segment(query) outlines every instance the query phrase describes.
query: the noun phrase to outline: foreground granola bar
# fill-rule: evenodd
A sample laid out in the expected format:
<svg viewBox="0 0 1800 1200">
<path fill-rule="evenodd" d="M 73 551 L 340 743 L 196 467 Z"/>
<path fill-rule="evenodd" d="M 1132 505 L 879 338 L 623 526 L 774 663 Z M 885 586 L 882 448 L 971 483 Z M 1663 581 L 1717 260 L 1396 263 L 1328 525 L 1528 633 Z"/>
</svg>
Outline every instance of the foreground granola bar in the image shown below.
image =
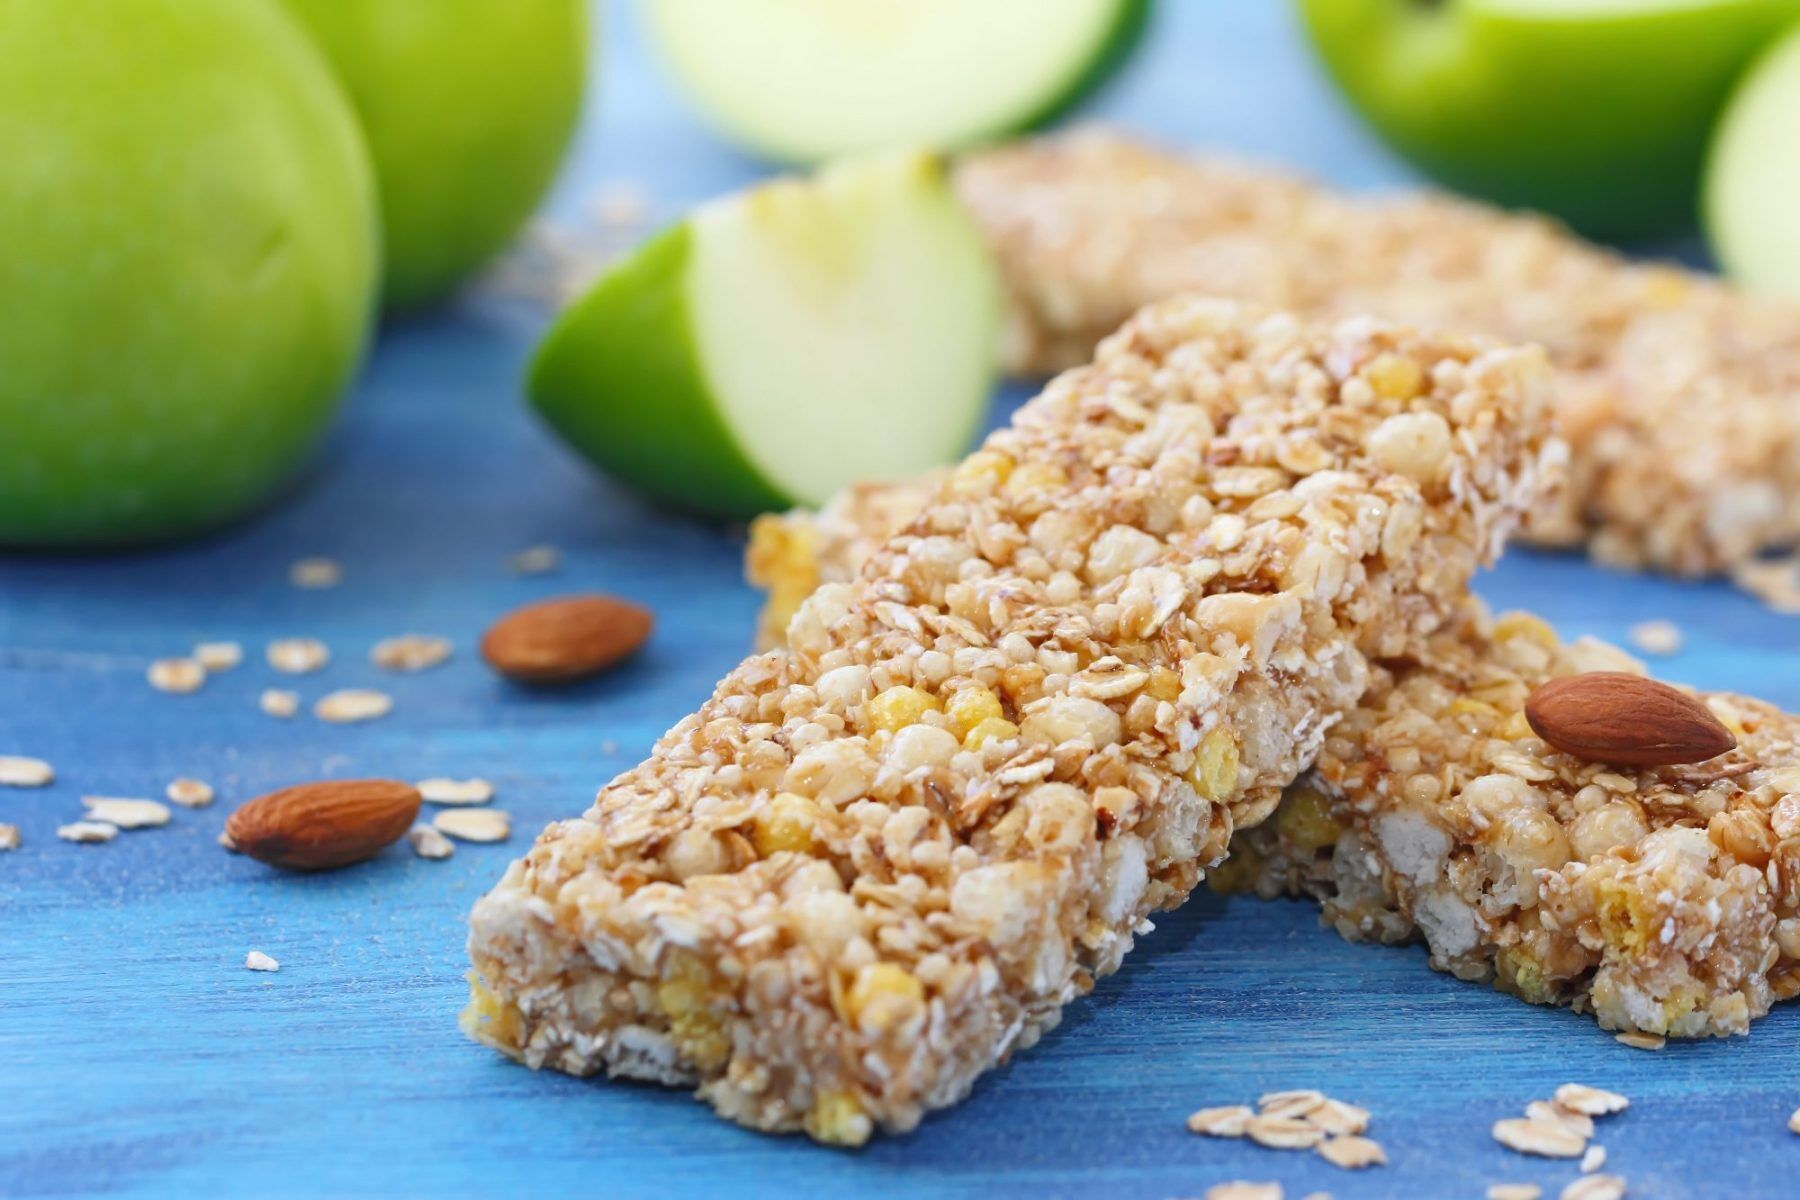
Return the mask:
<svg viewBox="0 0 1800 1200">
<path fill-rule="evenodd" d="M 1524 698 L 1548 679 L 1592 670 L 1644 670 L 1624 653 L 1591 638 L 1565 645 L 1539 618 L 1516 612 L 1494 621 L 1471 599 L 1456 618 L 1405 656 L 1375 665 L 1371 692 L 1330 732 L 1315 771 L 1288 791 L 1273 820 L 1238 832 L 1208 883 L 1217 890 L 1310 896 L 1322 902 L 1325 920 L 1346 939 L 1394 943 L 1423 938 L 1434 967 L 1538 1002 L 1591 1011 L 1606 1028 L 1678 1036 L 1732 1035 L 1800 989 L 1800 719 L 1751 698 L 1709 693 L 1705 702 L 1739 739 L 1734 752 L 1700 766 L 1636 769 L 1585 762 L 1551 750 L 1524 721 Z M 930 484 L 915 481 L 853 489 L 818 512 L 764 517 L 752 531 L 751 577 L 772 591 L 762 630 L 768 639 L 784 595 L 852 573 L 866 547 L 918 511 Z"/>
<path fill-rule="evenodd" d="M 1143 303 L 1191 289 L 1256 301 L 1324 320 L 1362 312 L 1420 326 L 1476 330 L 1509 341 L 1544 345 L 1557 369 L 1557 415 L 1572 448 L 1572 485 L 1533 515 L 1527 536 L 1554 545 L 1586 543 L 1593 556 L 1608 563 L 1695 575 L 1743 567 L 1759 552 L 1800 542 L 1800 308 L 1750 297 L 1706 276 L 1661 265 L 1633 264 L 1575 238 L 1554 224 L 1434 193 L 1370 198 L 1340 194 L 1285 175 L 1214 159 L 1178 157 L 1105 132 L 1087 131 L 977 153 L 959 165 L 955 184 L 998 254 L 1012 302 L 1007 358 L 1014 371 L 1035 375 L 1084 359 L 1093 344 Z"/>
<path fill-rule="evenodd" d="M 852 579 L 815 590 L 788 625 L 788 652 L 750 658 L 580 818 L 553 825 L 473 911 L 471 1034 L 529 1064 L 691 1085 L 723 1115 L 750 1126 L 854 1144 L 960 1098 L 982 1072 L 1036 1039 L 1099 974 L 1115 969 L 1151 912 L 1177 904 L 1224 853 L 1233 830 L 1264 818 L 1369 683 L 1369 660 L 1417 643 L 1452 612 L 1470 577 L 1535 497 L 1546 458 L 1542 354 L 1359 322 L 1317 328 L 1215 302 L 1182 300 L 1148 309 L 1102 346 L 1094 366 L 1063 375 L 936 488 L 915 520 L 880 544 Z"/>
</svg>

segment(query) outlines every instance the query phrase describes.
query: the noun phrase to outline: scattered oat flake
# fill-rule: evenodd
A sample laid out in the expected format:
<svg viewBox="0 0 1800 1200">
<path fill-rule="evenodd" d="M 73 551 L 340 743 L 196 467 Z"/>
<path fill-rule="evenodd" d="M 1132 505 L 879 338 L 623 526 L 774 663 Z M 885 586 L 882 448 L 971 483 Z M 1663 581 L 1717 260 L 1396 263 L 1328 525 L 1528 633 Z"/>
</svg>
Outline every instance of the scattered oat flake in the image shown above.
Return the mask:
<svg viewBox="0 0 1800 1200">
<path fill-rule="evenodd" d="M 1624 1111 L 1629 1105 L 1629 1100 L 1623 1095 L 1581 1084 L 1567 1083 L 1557 1087 L 1554 1097 L 1557 1103 L 1567 1109 L 1590 1116 L 1604 1116 Z"/>
<path fill-rule="evenodd" d="M 1245 1104 L 1204 1108 L 1196 1111 L 1187 1118 L 1186 1125 L 1191 1133 L 1213 1137 L 1235 1138 L 1244 1136 L 1246 1123 L 1256 1114 Z"/>
<path fill-rule="evenodd" d="M 1732 580 L 1740 588 L 1759 598 L 1772 610 L 1786 614 L 1800 614 L 1800 556 L 1752 561 L 1736 564 L 1731 569 Z"/>
<path fill-rule="evenodd" d="M 412 633 L 383 639 L 371 649 L 370 660 L 378 667 L 389 670 L 407 672 L 423 671 L 440 665 L 451 657 L 453 647 L 449 639 L 439 636 Z"/>
<path fill-rule="evenodd" d="M 1584 1139 L 1591 1139 L 1595 1132 L 1592 1118 L 1564 1107 L 1552 1101 L 1535 1100 L 1526 1105 L 1525 1116 L 1529 1119 L 1562 1124 Z"/>
<path fill-rule="evenodd" d="M 278 961 L 265 953 L 257 950 L 252 950 L 246 956 L 244 965 L 248 970 L 262 972 L 274 972 L 279 971 L 280 965 Z"/>
<path fill-rule="evenodd" d="M 318 671 L 330 662 L 330 650 L 319 640 L 308 638 L 289 638 L 274 641 L 268 645 L 265 652 L 267 661 L 275 670 L 289 674 L 305 674 Z"/>
<path fill-rule="evenodd" d="M 1327 1100 L 1323 1092 L 1313 1089 L 1302 1089 L 1266 1093 L 1258 1098 L 1258 1106 L 1261 1113 L 1267 1116 L 1284 1116 L 1297 1117 L 1305 1115 L 1322 1106 Z"/>
<path fill-rule="evenodd" d="M 1584 1174 L 1591 1174 L 1599 1170 L 1605 1163 L 1607 1159 L 1607 1152 L 1604 1145 L 1590 1145 L 1579 1163 L 1579 1170 Z"/>
<path fill-rule="evenodd" d="M 1261 1182 L 1229 1181 L 1212 1186 L 1204 1194 L 1204 1200 L 1283 1200 L 1284 1193 L 1280 1183 Z"/>
<path fill-rule="evenodd" d="M 1585 1151 L 1586 1139 L 1561 1122 L 1525 1118 L 1507 1118 L 1496 1122 L 1492 1128 L 1492 1136 L 1501 1144 L 1519 1152 L 1547 1157 L 1577 1158 Z"/>
<path fill-rule="evenodd" d="M 293 586 L 306 589 L 326 589 L 335 587 L 342 582 L 343 572 L 341 565 L 334 560 L 324 557 L 309 557 L 294 562 L 289 569 L 289 580 Z"/>
<path fill-rule="evenodd" d="M 1589 1175 L 1572 1182 L 1561 1191 L 1559 1200 L 1621 1200 L 1627 1192 L 1625 1181 L 1620 1177 L 1612 1175 Z"/>
<path fill-rule="evenodd" d="M 1789 1130 L 1796 1134 L 1800 1134 L 1800 1109 L 1796 1109 L 1790 1116 L 1787 1123 Z"/>
<path fill-rule="evenodd" d="M 509 571 L 519 575 L 539 575 L 554 572 L 560 566 L 561 554 L 559 549 L 550 545 L 535 545 L 510 556 L 507 561 Z"/>
<path fill-rule="evenodd" d="M 83 796 L 82 801 L 87 810 L 87 819 L 111 825 L 123 830 L 158 827 L 168 824 L 172 815 L 171 810 L 160 802 L 145 799 Z"/>
<path fill-rule="evenodd" d="M 393 699 L 385 693 L 371 689 L 344 689 L 328 693 L 314 704 L 313 713 L 321 720 L 331 723 L 357 723 L 379 719 L 392 711 Z"/>
<path fill-rule="evenodd" d="M 429 825 L 420 824 L 412 827 L 407 834 L 410 845 L 418 857 L 431 860 L 440 860 L 450 858 L 454 852 L 454 844 L 437 829 Z"/>
<path fill-rule="evenodd" d="M 1375 1140 L 1355 1135 L 1345 1135 L 1330 1138 L 1319 1143 L 1315 1148 L 1317 1153 L 1335 1166 L 1346 1169 L 1358 1169 L 1376 1165 L 1385 1165 L 1387 1161 L 1383 1148 Z"/>
<path fill-rule="evenodd" d="M 165 658 L 152 662 L 147 671 L 147 678 L 152 687 L 163 692 L 173 694 L 190 694 L 197 691 L 205 684 L 207 670 L 194 658 Z"/>
<path fill-rule="evenodd" d="M 0 823 L 0 851 L 10 851 L 18 849 L 21 844 L 20 832 L 17 826 L 9 824 Z"/>
<path fill-rule="evenodd" d="M 1617 1034 L 1614 1039 L 1621 1044 L 1631 1048 L 1650 1051 L 1659 1051 L 1665 1048 L 1668 1039 L 1660 1035 L 1631 1031 Z"/>
<path fill-rule="evenodd" d="M 264 713 L 271 716 L 284 719 L 293 717 L 299 709 L 299 695 L 293 691 L 280 689 L 267 689 L 259 696 L 259 706 Z"/>
<path fill-rule="evenodd" d="M 1360 1134 L 1367 1130 L 1370 1120 L 1370 1114 L 1367 1110 L 1340 1100 L 1327 1098 L 1324 1104 L 1305 1114 L 1305 1120 L 1329 1134 L 1339 1135 Z"/>
<path fill-rule="evenodd" d="M 221 673 L 235 668 L 241 664 L 243 657 L 243 649 L 240 644 L 233 642 L 205 642 L 195 646 L 191 656 L 209 674 Z"/>
<path fill-rule="evenodd" d="M 590 194 L 588 207 L 592 217 L 602 228 L 616 230 L 629 229 L 643 224 L 648 217 L 650 205 L 647 193 L 642 184 L 629 180 L 616 180 L 599 184 Z"/>
<path fill-rule="evenodd" d="M 1538 1185 L 1529 1183 L 1491 1184 L 1486 1192 L 1487 1200 L 1539 1200 L 1543 1191 Z"/>
<path fill-rule="evenodd" d="M 1259 1115 L 1246 1122 L 1245 1132 L 1252 1140 L 1265 1147 L 1279 1149 L 1309 1149 L 1321 1142 L 1326 1135 L 1319 1129 L 1298 1117 Z"/>
<path fill-rule="evenodd" d="M 476 778 L 461 780 L 446 778 L 433 778 L 420 781 L 415 785 L 423 800 L 430 803 L 444 805 L 475 805 L 484 804 L 492 800 L 495 793 L 493 785 L 487 780 Z"/>
<path fill-rule="evenodd" d="M 165 787 L 165 795 L 170 801 L 183 807 L 194 808 L 206 807 L 212 803 L 215 797 L 214 789 L 206 782 L 196 779 L 184 777 L 172 781 Z"/>
<path fill-rule="evenodd" d="M 1684 640 L 1681 630 L 1673 622 L 1666 620 L 1648 620 L 1632 625 L 1628 632 L 1628 639 L 1635 648 L 1648 655 L 1663 656 L 1677 654 L 1682 648 Z"/>
<path fill-rule="evenodd" d="M 63 840 L 76 843 L 94 844 L 108 842 L 118 835 L 118 827 L 108 823 L 92 820 L 81 820 L 57 827 L 57 836 Z"/>
<path fill-rule="evenodd" d="M 1309 1193 L 1301 1199 L 1303 1200 L 1332 1200 L 1331 1194 L 1327 1192 L 1320 1191 Z"/>
<path fill-rule="evenodd" d="M 510 835 L 510 819 L 508 814 L 500 810 L 487 808 L 454 808 L 438 812 L 433 818 L 432 825 L 440 832 L 458 840 L 479 843 L 490 843 L 506 840 Z"/>
<path fill-rule="evenodd" d="M 46 786 L 54 781 L 55 773 L 51 765 L 43 760 L 29 757 L 0 755 L 0 786 L 19 788 L 32 788 Z"/>
</svg>

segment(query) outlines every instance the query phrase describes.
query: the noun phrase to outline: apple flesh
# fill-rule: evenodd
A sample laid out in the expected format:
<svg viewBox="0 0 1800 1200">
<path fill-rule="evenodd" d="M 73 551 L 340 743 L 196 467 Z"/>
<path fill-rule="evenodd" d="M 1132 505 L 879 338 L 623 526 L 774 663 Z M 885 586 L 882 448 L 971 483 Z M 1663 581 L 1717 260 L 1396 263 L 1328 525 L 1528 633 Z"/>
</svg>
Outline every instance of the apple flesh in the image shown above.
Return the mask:
<svg viewBox="0 0 1800 1200">
<path fill-rule="evenodd" d="M 1800 298 L 1800 132 L 1800 32 L 1798 28 L 1761 59 L 1734 97 L 1722 121 L 1710 154 L 1704 199 L 1707 231 L 1714 255 L 1732 277 L 1758 291 Z"/>
<path fill-rule="evenodd" d="M 968 217 L 958 206 L 938 158 L 914 152 L 887 152 L 839 161 L 812 179 L 784 179 L 704 205 L 612 269 L 554 326 L 534 361 L 528 391 L 539 412 L 575 449 L 606 471 L 661 503 L 705 514 L 735 518 L 797 503 L 818 504 L 853 480 L 908 477 L 960 455 L 980 423 L 994 384 L 999 336 L 999 290 L 994 265 Z"/>
<path fill-rule="evenodd" d="M 442 297 L 504 247 L 546 194 L 569 143 L 581 109 L 589 42 L 587 0 L 284 0 L 318 40 L 343 82 L 360 117 L 374 158 L 385 239 L 385 303 L 390 309 L 418 306 Z"/>
<path fill-rule="evenodd" d="M 0 0 L 0 297 L 0 544 L 36 546 L 114 544 L 174 537 L 221 523 L 268 497 L 318 439 L 363 351 L 378 291 L 378 230 L 371 171 L 353 113 L 315 48 L 279 8 L 260 0 Z"/>
<path fill-rule="evenodd" d="M 1785 25 L 1800 16 L 1800 0 L 1299 0 L 1315 48 L 1352 104 L 1409 161 L 1442 183 L 1507 206 L 1548 211 L 1594 237 L 1621 239 L 1664 234 L 1692 224 L 1701 165 L 1710 130 L 1738 75 Z"/>
</svg>

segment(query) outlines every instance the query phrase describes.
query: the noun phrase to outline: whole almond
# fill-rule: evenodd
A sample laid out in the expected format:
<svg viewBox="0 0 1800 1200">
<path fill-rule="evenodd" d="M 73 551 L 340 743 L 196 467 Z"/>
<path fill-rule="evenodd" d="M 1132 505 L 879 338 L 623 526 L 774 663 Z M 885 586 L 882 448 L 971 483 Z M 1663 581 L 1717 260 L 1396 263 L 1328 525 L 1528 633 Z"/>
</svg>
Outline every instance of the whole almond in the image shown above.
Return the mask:
<svg viewBox="0 0 1800 1200">
<path fill-rule="evenodd" d="M 278 790 L 246 803 L 230 816 L 224 833 L 238 851 L 273 866 L 296 871 L 320 870 L 348 865 L 371 857 L 406 834 L 421 809 L 421 793 L 405 782 L 375 779 L 319 781 Z"/>
<path fill-rule="evenodd" d="M 1736 738 L 1698 699 L 1655 680 L 1623 672 L 1593 672 L 1554 679 L 1535 690 L 1526 701 L 1525 714 L 1532 729 L 1555 749 L 1589 761 L 1630 766 L 1650 766 L 1699 763 L 1735 748 Z"/>
<path fill-rule="evenodd" d="M 540 685 L 569 683 L 601 673 L 635 652 L 650 636 L 654 620 L 648 609 L 612 596 L 593 594 L 554 599 L 524 606 L 502 617 L 485 633 L 480 647 L 483 658 L 499 673 L 518 682 Z"/>
</svg>

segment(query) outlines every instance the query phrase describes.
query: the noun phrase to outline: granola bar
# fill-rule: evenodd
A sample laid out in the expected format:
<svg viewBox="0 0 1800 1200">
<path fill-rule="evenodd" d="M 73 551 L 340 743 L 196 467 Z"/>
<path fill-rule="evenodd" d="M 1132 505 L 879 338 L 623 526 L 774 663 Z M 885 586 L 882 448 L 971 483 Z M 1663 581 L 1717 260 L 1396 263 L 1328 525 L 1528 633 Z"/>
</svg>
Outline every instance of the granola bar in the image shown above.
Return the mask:
<svg viewBox="0 0 1800 1200">
<path fill-rule="evenodd" d="M 1800 308 L 1740 293 L 1710 277 L 1662 265 L 1634 264 L 1577 239 L 1546 219 L 1510 214 L 1438 193 L 1370 198 L 1340 194 L 1283 174 L 1212 158 L 1182 158 L 1105 132 L 1087 131 L 978 152 L 957 167 L 956 187 L 997 252 L 1012 304 L 1006 359 L 1015 371 L 1036 375 L 1073 362 L 1142 303 L 1191 289 L 1256 301 L 1321 320 L 1362 313 L 1422 326 L 1475 330 L 1509 341 L 1544 345 L 1558 371 L 1557 414 L 1572 447 L 1572 485 L 1533 514 L 1526 535 L 1542 543 L 1586 546 L 1602 562 L 1692 575 L 1740 567 L 1762 551 L 1800 542 Z"/>
<path fill-rule="evenodd" d="M 1224 852 L 1233 830 L 1264 818 L 1369 684 L 1370 660 L 1416 643 L 1442 621 L 1535 495 L 1556 446 L 1544 437 L 1542 354 L 1356 321 L 1320 328 L 1214 301 L 1184 299 L 1152 307 L 1103 344 L 1094 365 L 1061 376 L 936 488 L 913 523 L 881 543 L 852 579 L 815 590 L 789 623 L 787 652 L 751 657 L 580 818 L 553 825 L 473 911 L 471 1034 L 528 1064 L 690 1085 L 728 1119 L 850 1145 L 960 1099 L 982 1072 L 1036 1040 L 1099 975 L 1115 969 L 1152 912 L 1178 904 Z"/>
<path fill-rule="evenodd" d="M 1371 691 L 1332 732 L 1314 772 L 1290 789 L 1272 821 L 1239 831 L 1207 882 L 1217 890 L 1310 896 L 1322 902 L 1326 922 L 1349 940 L 1428 943 L 1433 967 L 1542 1003 L 1591 1011 L 1606 1028 L 1671 1036 L 1733 1035 L 1800 989 L 1800 719 L 1741 695 L 1711 694 L 1706 703 L 1738 736 L 1737 750 L 1704 766 L 1635 770 L 1579 761 L 1551 751 L 1523 720 L 1524 697 L 1549 678 L 1592 670 L 1644 670 L 1623 652 L 1590 639 L 1564 645 L 1541 619 L 1517 612 L 1492 621 L 1472 599 L 1445 629 L 1404 658 L 1377 664 Z M 771 590 L 763 634 L 780 629 L 783 596 L 806 584 L 849 577 L 862 551 L 922 508 L 931 483 L 917 480 L 857 490 L 818 512 L 764 517 L 752 528 L 751 578 Z"/>
</svg>

